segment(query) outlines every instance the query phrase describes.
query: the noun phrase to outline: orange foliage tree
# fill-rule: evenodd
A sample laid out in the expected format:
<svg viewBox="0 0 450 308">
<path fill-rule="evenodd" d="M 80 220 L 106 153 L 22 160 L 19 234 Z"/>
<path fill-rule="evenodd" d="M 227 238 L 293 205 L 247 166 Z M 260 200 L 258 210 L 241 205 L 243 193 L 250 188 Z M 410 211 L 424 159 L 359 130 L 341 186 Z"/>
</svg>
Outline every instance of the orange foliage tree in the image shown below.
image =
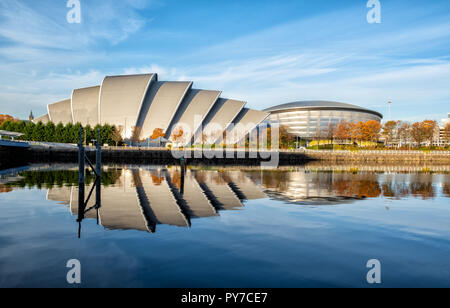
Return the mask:
<svg viewBox="0 0 450 308">
<path fill-rule="evenodd" d="M 411 136 L 412 138 L 417 144 L 419 147 L 424 141 L 429 141 L 431 147 L 432 145 L 435 134 L 437 126 L 437 122 L 429 120 L 426 120 L 422 122 L 417 122 L 412 125 L 411 132 Z"/>
<path fill-rule="evenodd" d="M 343 140 L 347 140 L 351 139 L 350 132 L 350 123 L 346 122 L 340 122 L 337 126 L 334 132 L 334 137 L 335 139 L 343 141 Z"/>
<path fill-rule="evenodd" d="M 361 129 L 362 140 L 369 141 L 378 141 L 380 133 L 382 126 L 378 121 L 372 120 L 368 120 L 370 121 L 365 122 Z"/>
<path fill-rule="evenodd" d="M 13 118 L 12 116 L 8 115 L 6 115 L 0 114 L 0 125 L 1 125 L 5 122 L 9 121 L 13 121 L 17 122 L 18 120 Z"/>
<path fill-rule="evenodd" d="M 153 140 L 160 138 L 160 137 L 163 138 L 165 137 L 165 135 L 164 131 L 160 128 L 156 128 L 156 130 L 155 128 L 151 137 L 152 141 Z"/>
</svg>

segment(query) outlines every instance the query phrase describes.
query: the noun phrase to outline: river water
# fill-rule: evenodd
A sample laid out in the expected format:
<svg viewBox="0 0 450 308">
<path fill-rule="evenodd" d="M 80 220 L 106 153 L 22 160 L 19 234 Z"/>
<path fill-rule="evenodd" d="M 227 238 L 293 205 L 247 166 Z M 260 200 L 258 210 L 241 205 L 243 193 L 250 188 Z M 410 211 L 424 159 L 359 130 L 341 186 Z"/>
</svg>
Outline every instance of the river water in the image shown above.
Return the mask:
<svg viewBox="0 0 450 308">
<path fill-rule="evenodd" d="M 67 261 L 77 259 L 81 265 L 81 287 L 381 287 L 450 287 L 450 170 L 427 168 L 385 168 L 378 166 L 334 167 L 318 166 L 284 167 L 274 170 L 238 167 L 188 167 L 184 174 L 179 166 L 106 166 L 101 179 L 101 204 L 96 206 L 96 189 L 84 209 L 78 200 L 78 172 L 75 165 L 33 165 L 0 171 L 0 287 L 74 287 L 67 282 Z M 368 260 L 380 261 L 381 284 L 368 284 Z M 87 172 L 86 199 L 95 182 L 93 173 Z"/>
</svg>

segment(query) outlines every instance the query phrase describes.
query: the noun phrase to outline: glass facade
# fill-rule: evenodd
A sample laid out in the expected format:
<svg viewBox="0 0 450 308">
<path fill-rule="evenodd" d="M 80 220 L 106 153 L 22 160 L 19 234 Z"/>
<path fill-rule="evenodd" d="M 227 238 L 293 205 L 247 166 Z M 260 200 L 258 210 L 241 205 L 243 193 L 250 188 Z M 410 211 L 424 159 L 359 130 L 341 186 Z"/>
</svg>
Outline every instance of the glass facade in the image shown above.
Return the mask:
<svg viewBox="0 0 450 308">
<path fill-rule="evenodd" d="M 301 110 L 303 109 L 284 111 L 272 112 L 269 118 L 270 123 L 277 123 L 281 126 L 286 126 L 289 132 L 305 139 L 311 139 L 317 137 L 318 135 L 323 136 L 328 131 L 330 131 L 330 127 L 336 126 L 341 122 L 349 122 L 356 123 L 361 121 L 365 122 L 370 120 L 381 121 L 381 117 L 371 113 L 362 111 L 344 110 L 337 109 L 335 110 Z"/>
</svg>

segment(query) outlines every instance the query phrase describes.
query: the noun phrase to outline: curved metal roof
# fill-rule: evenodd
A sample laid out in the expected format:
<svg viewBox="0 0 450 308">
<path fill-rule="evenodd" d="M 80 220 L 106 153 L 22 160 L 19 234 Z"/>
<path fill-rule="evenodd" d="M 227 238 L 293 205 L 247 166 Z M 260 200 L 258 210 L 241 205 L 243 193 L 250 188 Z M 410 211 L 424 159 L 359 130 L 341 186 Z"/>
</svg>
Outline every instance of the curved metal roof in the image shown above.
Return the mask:
<svg viewBox="0 0 450 308">
<path fill-rule="evenodd" d="M 364 112 L 373 114 L 383 118 L 383 115 L 375 111 L 360 107 L 360 106 L 344 103 L 329 101 L 321 101 L 299 101 L 280 105 L 269 108 L 264 110 L 264 111 L 272 113 L 273 112 L 280 112 L 289 110 L 300 109 L 306 109 L 310 110 L 317 109 L 333 109 L 348 110 Z"/>
</svg>

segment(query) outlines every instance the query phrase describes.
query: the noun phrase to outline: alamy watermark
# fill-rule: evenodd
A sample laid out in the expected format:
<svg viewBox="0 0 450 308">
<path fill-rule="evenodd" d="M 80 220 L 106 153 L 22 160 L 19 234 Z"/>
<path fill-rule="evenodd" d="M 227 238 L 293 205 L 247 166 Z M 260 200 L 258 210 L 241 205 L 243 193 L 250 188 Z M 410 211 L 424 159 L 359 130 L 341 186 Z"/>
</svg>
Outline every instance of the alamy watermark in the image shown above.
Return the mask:
<svg viewBox="0 0 450 308">
<path fill-rule="evenodd" d="M 67 274 L 66 277 L 67 283 L 72 284 L 81 284 L 81 264 L 79 260 L 75 259 L 72 259 L 67 262 L 66 267 L 70 269 Z"/>
<path fill-rule="evenodd" d="M 369 270 L 366 277 L 367 283 L 372 284 L 380 284 L 382 283 L 381 276 L 381 262 L 376 259 L 372 259 L 367 262 L 366 267 L 371 270 Z"/>
<path fill-rule="evenodd" d="M 68 0 L 67 3 L 67 8 L 71 8 L 70 9 L 67 14 L 66 17 L 67 22 L 71 24 L 80 24 L 82 19 L 81 12 L 81 5 L 80 0 Z"/>
<path fill-rule="evenodd" d="M 367 3 L 367 8 L 370 8 L 369 12 L 368 12 L 366 17 L 369 24 L 375 24 L 373 23 L 380 24 L 381 22 L 381 4 L 379 0 L 369 0 Z"/>
<path fill-rule="evenodd" d="M 200 127 L 194 131 L 190 125 L 183 123 L 177 124 L 171 136 L 172 146 L 172 155 L 175 159 L 179 159 L 183 158 L 188 159 L 258 159 L 262 161 L 261 166 L 265 168 L 277 168 L 279 165 L 279 125 L 263 123 L 259 125 L 254 123 L 240 124 L 231 124 L 225 127 L 217 123 L 208 123 L 203 129 L 201 117 L 195 117 L 195 127 Z"/>
</svg>

